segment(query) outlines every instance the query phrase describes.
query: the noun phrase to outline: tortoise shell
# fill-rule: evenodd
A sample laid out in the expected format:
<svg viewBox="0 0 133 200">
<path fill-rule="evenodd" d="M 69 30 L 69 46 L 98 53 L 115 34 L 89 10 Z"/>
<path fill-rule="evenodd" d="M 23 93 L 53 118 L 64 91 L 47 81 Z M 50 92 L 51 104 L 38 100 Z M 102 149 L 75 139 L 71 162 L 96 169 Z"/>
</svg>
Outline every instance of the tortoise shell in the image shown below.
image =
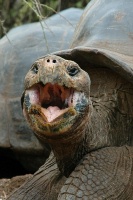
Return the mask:
<svg viewBox="0 0 133 200">
<path fill-rule="evenodd" d="M 70 44 L 70 49 L 56 53 L 58 55 L 67 59 L 73 60 L 80 64 L 82 64 L 82 68 L 88 72 L 88 64 L 91 64 L 99 66 L 108 67 L 116 72 L 121 75 L 129 81 L 133 82 L 133 26 L 132 21 L 133 15 L 132 11 L 133 7 L 132 1 L 128 0 L 125 5 L 124 0 L 118 1 L 112 0 L 108 2 L 107 0 L 100 1 L 92 0 L 88 5 L 85 10 L 75 30 L 71 45 Z"/>
</svg>

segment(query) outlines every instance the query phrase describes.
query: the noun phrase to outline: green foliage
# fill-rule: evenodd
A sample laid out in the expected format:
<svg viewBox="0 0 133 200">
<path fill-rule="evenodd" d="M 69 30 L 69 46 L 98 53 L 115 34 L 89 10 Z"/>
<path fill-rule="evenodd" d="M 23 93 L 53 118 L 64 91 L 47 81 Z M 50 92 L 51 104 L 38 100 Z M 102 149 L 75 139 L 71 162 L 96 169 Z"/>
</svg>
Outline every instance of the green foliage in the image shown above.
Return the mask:
<svg viewBox="0 0 133 200">
<path fill-rule="evenodd" d="M 35 22 L 45 18 L 52 15 L 61 10 L 70 7 L 76 7 L 80 8 L 85 7 L 89 0 L 0 0 L 0 38 L 7 32 L 12 28 L 20 25 L 26 23 Z"/>
</svg>

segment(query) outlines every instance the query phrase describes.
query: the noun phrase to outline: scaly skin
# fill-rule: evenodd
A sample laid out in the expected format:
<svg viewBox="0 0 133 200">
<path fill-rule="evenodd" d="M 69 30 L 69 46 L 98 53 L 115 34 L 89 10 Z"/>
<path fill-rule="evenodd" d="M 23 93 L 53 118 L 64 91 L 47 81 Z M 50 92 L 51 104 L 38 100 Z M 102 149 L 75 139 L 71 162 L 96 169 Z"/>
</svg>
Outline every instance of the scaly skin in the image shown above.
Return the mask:
<svg viewBox="0 0 133 200">
<path fill-rule="evenodd" d="M 67 61 L 57 56 L 49 56 L 38 60 L 39 66 L 36 75 L 33 71 L 33 67 L 27 74 L 25 82 L 25 91 L 22 98 L 22 103 L 25 115 L 31 127 L 40 138 L 50 144 L 54 154 L 50 156 L 50 157 L 41 169 L 24 185 L 9 198 L 11 200 L 16 199 L 39 200 L 43 199 L 47 200 L 56 199 L 61 200 L 66 199 L 78 200 L 76 199 L 101 200 L 118 200 L 133 199 L 133 182 L 133 172 L 132 168 L 133 164 L 133 148 L 125 145 L 132 145 L 133 115 L 132 104 L 133 106 L 133 86 L 118 75 L 106 68 L 95 68 L 88 65 L 88 69 L 90 77 L 80 69 L 78 65 L 71 61 Z M 66 111 L 67 115 L 63 114 L 58 117 L 52 122 L 47 122 L 46 118 L 45 118 L 40 106 L 32 105 L 31 100 L 27 98 L 28 91 L 35 83 L 40 81 L 44 84 L 51 83 L 55 83 L 73 88 L 77 91 L 84 92 L 84 102 L 82 106 L 82 100 L 79 107 L 73 106 Z M 75 66 L 80 70 L 74 76 L 70 76 L 66 67 L 71 65 Z M 58 130 L 51 128 L 54 126 L 58 126 Z M 90 89 L 90 78 L 92 84 Z M 72 109 L 74 114 L 70 115 Z M 30 111 L 33 107 L 34 112 Z M 56 59 L 56 63 L 52 61 Z M 45 62 L 50 59 L 50 62 Z"/>
</svg>

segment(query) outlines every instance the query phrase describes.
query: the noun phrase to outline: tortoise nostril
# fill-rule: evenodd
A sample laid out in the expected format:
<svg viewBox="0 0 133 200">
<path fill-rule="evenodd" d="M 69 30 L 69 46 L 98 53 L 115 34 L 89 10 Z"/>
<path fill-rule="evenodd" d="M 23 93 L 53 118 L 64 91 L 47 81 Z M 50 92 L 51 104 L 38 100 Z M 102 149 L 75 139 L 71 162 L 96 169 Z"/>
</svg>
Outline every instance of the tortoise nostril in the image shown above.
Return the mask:
<svg viewBox="0 0 133 200">
<path fill-rule="evenodd" d="M 58 62 L 54 59 L 54 60 L 51 61 L 54 63 Z M 50 62 L 50 59 L 47 59 L 47 62 Z"/>
</svg>

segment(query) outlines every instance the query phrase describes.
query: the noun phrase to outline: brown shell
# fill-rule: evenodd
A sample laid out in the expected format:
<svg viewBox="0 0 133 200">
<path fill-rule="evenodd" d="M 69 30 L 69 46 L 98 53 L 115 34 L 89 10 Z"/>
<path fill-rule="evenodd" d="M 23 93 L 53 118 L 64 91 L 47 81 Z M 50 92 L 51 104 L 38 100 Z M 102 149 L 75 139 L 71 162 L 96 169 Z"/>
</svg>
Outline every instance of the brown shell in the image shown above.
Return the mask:
<svg viewBox="0 0 133 200">
<path fill-rule="evenodd" d="M 122 0 L 118 1 L 114 0 L 109 1 L 107 0 L 92 0 L 88 5 L 82 15 L 75 31 L 74 35 L 70 49 L 56 53 L 58 55 L 67 59 L 73 60 L 79 63 L 83 69 L 87 71 L 88 63 L 93 65 L 109 67 L 110 68 L 121 75 L 126 78 L 133 83 L 133 25 L 132 21 L 133 17 L 133 0 L 126 0 L 128 1 Z"/>
</svg>

